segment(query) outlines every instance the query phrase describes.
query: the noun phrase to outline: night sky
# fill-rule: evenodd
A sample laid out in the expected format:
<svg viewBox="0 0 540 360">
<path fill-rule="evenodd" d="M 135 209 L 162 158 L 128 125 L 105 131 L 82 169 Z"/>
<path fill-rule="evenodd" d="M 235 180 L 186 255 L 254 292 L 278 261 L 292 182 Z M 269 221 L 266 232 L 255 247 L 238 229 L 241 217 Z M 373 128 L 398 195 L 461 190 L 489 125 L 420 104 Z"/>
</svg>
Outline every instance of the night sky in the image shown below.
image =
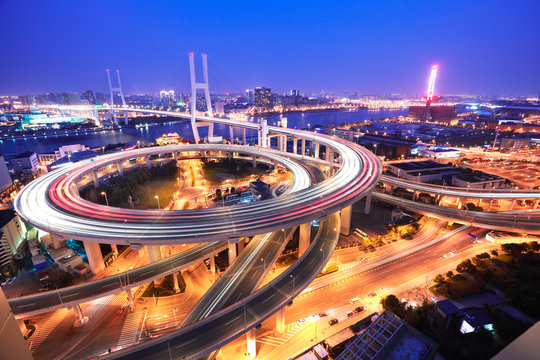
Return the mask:
<svg viewBox="0 0 540 360">
<path fill-rule="evenodd" d="M 0 0 L 0 32 L 2 39 L 0 54 L 0 95 L 14 95 L 60 91 L 105 90 L 105 68 L 121 69 L 126 93 L 154 92 L 164 89 L 187 91 L 189 79 L 187 53 L 208 53 L 212 92 L 239 91 L 261 85 L 280 92 L 296 89 L 306 92 L 343 92 L 416 94 L 424 92 L 432 63 L 441 66 L 435 93 L 441 94 L 524 95 L 537 96 L 540 91 L 540 0 L 523 0 L 341 1 L 167 1 L 151 0 L 110 1 Z"/>
</svg>

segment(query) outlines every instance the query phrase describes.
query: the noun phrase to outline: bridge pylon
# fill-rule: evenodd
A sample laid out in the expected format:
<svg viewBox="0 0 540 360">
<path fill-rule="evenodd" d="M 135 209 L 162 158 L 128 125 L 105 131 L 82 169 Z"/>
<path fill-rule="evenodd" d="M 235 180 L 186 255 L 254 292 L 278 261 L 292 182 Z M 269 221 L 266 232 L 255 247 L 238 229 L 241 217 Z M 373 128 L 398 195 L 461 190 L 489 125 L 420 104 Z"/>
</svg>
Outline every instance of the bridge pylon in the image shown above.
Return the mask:
<svg viewBox="0 0 540 360">
<path fill-rule="evenodd" d="M 212 117 L 213 113 L 209 89 L 207 55 L 202 53 L 203 82 L 197 82 L 196 77 L 194 57 L 194 53 L 190 53 L 189 56 L 190 73 L 191 87 L 191 94 L 190 107 L 192 131 L 193 131 L 194 137 L 196 143 L 200 143 L 200 138 L 198 130 L 198 127 L 208 126 L 208 136 L 213 137 L 213 123 L 201 122 L 197 123 L 196 118 L 197 90 L 204 90 L 204 94 L 206 102 L 207 112 L 208 116 Z"/>
<path fill-rule="evenodd" d="M 110 120 L 114 121 L 115 124 L 118 125 L 118 121 L 115 115 L 114 110 L 114 95 L 116 91 L 121 98 L 122 106 L 126 108 L 126 104 L 122 88 L 121 82 L 120 73 L 119 69 L 116 70 L 117 76 L 117 87 L 113 87 L 112 84 L 110 73 L 109 69 L 106 69 L 106 71 L 108 82 L 110 94 L 110 104 L 111 108 L 110 113 Z M 125 117 L 125 124 L 128 125 L 128 114 L 126 111 L 124 115 Z"/>
</svg>

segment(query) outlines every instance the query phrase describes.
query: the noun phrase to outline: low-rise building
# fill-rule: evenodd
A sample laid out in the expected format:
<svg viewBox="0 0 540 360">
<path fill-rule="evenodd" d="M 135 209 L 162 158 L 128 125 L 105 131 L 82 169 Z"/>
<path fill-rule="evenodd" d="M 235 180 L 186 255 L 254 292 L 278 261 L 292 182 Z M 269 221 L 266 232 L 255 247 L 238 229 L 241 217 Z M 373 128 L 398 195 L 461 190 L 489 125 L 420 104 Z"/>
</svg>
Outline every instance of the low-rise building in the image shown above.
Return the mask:
<svg viewBox="0 0 540 360">
<path fill-rule="evenodd" d="M 25 239 L 26 231 L 26 227 L 15 212 L 16 211 L 9 209 L 11 210 L 6 210 L 0 211 L 0 229 L 1 227 L 0 236 L 0 267 L 13 265 L 13 258 L 19 250 Z"/>
<path fill-rule="evenodd" d="M 503 138 L 501 141 L 500 146 L 501 148 L 510 149 L 520 149 L 525 148 L 530 146 L 531 142 L 532 141 L 528 138 Z"/>
<path fill-rule="evenodd" d="M 419 182 L 431 182 L 440 181 L 444 179 L 449 179 L 453 176 L 461 172 L 450 165 L 443 164 L 430 160 L 425 161 L 418 161 L 395 163 L 388 164 L 388 171 L 392 174 L 400 178 L 407 180 Z"/>
<path fill-rule="evenodd" d="M 467 174 L 459 174 L 452 176 L 451 183 L 453 186 L 465 188 L 483 189 L 498 188 L 502 188 L 506 186 L 507 180 L 499 176 L 482 172 L 474 172 Z"/>
<path fill-rule="evenodd" d="M 9 158 L 9 163 L 10 167 L 15 173 L 34 174 L 39 171 L 39 162 L 37 154 L 34 152 L 28 151 L 26 152 L 20 153 Z"/>
<path fill-rule="evenodd" d="M 456 158 L 460 156 L 460 151 L 456 149 L 449 148 L 444 146 L 439 146 L 432 146 L 426 147 L 422 146 L 418 148 L 418 153 L 422 155 L 437 159 Z"/>
</svg>

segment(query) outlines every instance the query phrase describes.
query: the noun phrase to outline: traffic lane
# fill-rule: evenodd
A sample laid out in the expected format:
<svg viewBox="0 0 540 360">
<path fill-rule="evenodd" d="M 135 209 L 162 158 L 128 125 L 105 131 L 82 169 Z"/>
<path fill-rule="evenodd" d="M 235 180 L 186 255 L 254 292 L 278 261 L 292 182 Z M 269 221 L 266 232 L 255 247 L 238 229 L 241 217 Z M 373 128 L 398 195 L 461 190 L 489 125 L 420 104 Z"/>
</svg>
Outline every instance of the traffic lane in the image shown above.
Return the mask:
<svg viewBox="0 0 540 360">
<path fill-rule="evenodd" d="M 89 282 L 60 289 L 16 298 L 8 299 L 10 305 L 14 314 L 34 313 L 39 310 L 43 310 L 53 307 L 64 307 L 75 302 L 85 302 L 85 299 L 97 296 L 105 296 L 111 293 L 115 293 L 141 284 L 158 275 L 178 269 L 202 257 L 208 256 L 212 253 L 225 247 L 217 243 L 210 243 L 194 247 L 179 254 L 142 267 L 108 277 L 99 279 Z"/>
<path fill-rule="evenodd" d="M 285 241 L 292 233 L 294 229 L 285 229 L 287 230 L 257 236 L 251 240 L 244 250 L 227 270 L 222 274 L 205 294 L 181 324 L 184 326 L 201 319 L 232 304 L 240 299 L 252 293 L 280 253 L 285 245 Z"/>
<path fill-rule="evenodd" d="M 303 256 L 285 272 L 277 278 L 254 293 L 243 302 L 237 303 L 209 317 L 162 337 L 101 357 L 105 359 L 134 359 L 155 358 L 171 356 L 175 358 L 195 358 L 205 355 L 244 333 L 250 328 L 263 321 L 284 306 L 297 294 L 314 279 L 324 266 L 330 257 L 339 237 L 340 218 L 335 212 L 322 225 L 318 235 Z"/>
</svg>

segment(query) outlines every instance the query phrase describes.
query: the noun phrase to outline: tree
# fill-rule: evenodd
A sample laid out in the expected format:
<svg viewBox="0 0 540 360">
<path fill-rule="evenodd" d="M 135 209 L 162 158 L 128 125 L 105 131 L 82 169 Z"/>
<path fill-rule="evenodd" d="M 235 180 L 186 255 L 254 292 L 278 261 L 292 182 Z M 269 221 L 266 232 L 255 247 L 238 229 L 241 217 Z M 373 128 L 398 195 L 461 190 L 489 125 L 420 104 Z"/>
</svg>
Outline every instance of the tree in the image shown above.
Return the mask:
<svg viewBox="0 0 540 360">
<path fill-rule="evenodd" d="M 495 257 L 499 256 L 498 255 L 498 254 L 497 250 L 493 249 L 492 251 L 491 249 L 491 255 Z"/>
<path fill-rule="evenodd" d="M 516 256 L 520 254 L 521 254 L 521 249 L 522 251 L 520 244 L 512 243 L 508 243 L 504 244 L 501 244 L 501 250 L 508 255 L 512 256 Z"/>
<path fill-rule="evenodd" d="M 403 305 L 395 295 L 391 294 L 380 300 L 383 307 L 383 308 L 401 317 L 404 315 L 404 309 Z"/>
<path fill-rule="evenodd" d="M 443 283 L 444 283 L 444 277 L 440 274 L 439 274 L 434 278 L 434 282 L 439 285 Z"/>
<path fill-rule="evenodd" d="M 216 196 L 217 198 L 221 198 L 222 194 L 222 192 L 220 188 L 217 188 L 216 191 Z"/>
<path fill-rule="evenodd" d="M 452 271 L 448 271 L 446 274 L 447 278 L 450 278 L 451 279 L 454 275 Z"/>
</svg>

